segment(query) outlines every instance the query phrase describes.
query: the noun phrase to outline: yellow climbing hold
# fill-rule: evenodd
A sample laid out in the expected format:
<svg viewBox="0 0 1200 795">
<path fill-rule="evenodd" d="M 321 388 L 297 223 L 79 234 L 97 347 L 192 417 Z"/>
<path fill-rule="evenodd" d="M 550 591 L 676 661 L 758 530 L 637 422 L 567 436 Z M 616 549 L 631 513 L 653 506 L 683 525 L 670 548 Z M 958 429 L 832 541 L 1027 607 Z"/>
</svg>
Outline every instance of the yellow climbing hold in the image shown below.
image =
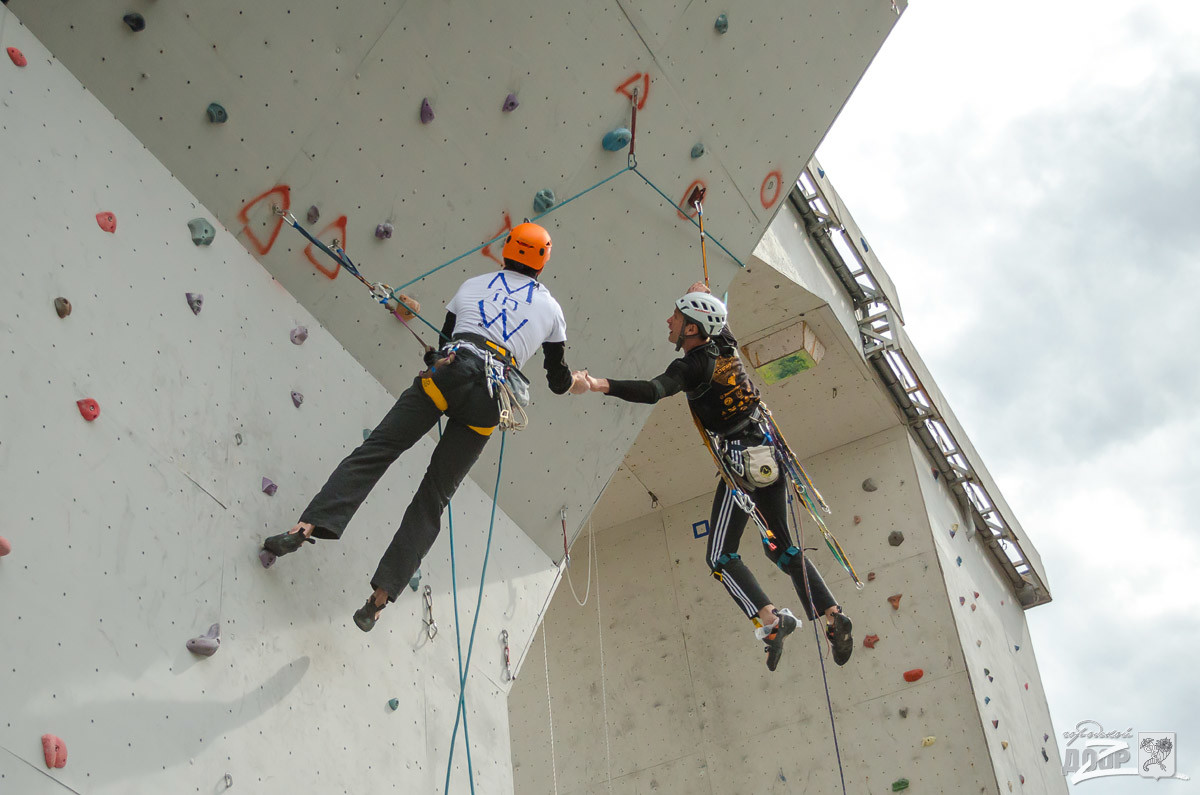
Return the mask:
<svg viewBox="0 0 1200 795">
<path fill-rule="evenodd" d="M 933 736 L 929 736 L 922 739 L 922 747 L 927 747 L 932 746 L 935 742 L 937 738 Z"/>
</svg>

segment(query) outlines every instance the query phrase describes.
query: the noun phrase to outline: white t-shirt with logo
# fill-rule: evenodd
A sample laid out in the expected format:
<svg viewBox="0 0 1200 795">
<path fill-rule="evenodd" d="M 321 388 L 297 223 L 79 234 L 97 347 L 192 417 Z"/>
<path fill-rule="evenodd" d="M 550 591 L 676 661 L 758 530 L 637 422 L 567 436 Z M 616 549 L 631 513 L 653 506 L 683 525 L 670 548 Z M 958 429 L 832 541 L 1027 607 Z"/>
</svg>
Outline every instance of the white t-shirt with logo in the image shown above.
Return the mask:
<svg viewBox="0 0 1200 795">
<path fill-rule="evenodd" d="M 528 276 L 507 269 L 471 277 L 462 284 L 446 308 L 456 316 L 454 334 L 467 333 L 480 335 L 508 349 L 522 368 L 543 342 L 566 342 L 566 323 L 561 307 L 543 284 Z"/>
</svg>

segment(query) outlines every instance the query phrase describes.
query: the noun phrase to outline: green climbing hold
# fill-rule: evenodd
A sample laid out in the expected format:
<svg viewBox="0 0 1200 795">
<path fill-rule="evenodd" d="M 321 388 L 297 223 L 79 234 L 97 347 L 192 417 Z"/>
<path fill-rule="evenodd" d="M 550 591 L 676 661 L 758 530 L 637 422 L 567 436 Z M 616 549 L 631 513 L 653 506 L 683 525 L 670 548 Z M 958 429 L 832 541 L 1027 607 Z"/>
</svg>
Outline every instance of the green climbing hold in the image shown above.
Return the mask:
<svg viewBox="0 0 1200 795">
<path fill-rule="evenodd" d="M 198 246 L 211 244 L 215 237 L 215 229 L 205 218 L 195 218 L 188 222 L 188 227 L 194 244 Z"/>
<path fill-rule="evenodd" d="M 409 586 L 413 592 L 417 591 L 420 583 L 422 574 L 420 569 L 418 568 L 414 575 L 410 579 Z"/>
<path fill-rule="evenodd" d="M 907 778 L 902 778 L 892 783 L 892 791 L 895 792 L 906 790 L 909 786 L 909 782 Z"/>
<path fill-rule="evenodd" d="M 208 106 L 206 111 L 210 122 L 216 124 L 222 124 L 226 122 L 228 118 L 227 111 L 220 104 L 213 102 Z"/>
<path fill-rule="evenodd" d="M 729 24 L 727 15 L 723 13 L 716 18 L 714 26 L 718 33 L 725 34 L 728 30 Z"/>
<path fill-rule="evenodd" d="M 366 441 L 370 437 L 372 430 L 368 428 L 363 428 L 363 440 Z"/>
<path fill-rule="evenodd" d="M 533 206 L 535 213 L 541 214 L 546 212 L 552 208 L 556 203 L 556 198 L 552 190 L 548 189 L 542 189 L 537 192 L 534 199 Z"/>
<path fill-rule="evenodd" d="M 705 151 L 705 145 L 701 142 L 697 142 L 692 148 L 690 152 L 691 158 L 696 159 L 704 155 Z"/>
<path fill-rule="evenodd" d="M 388 701 L 388 706 L 394 711 L 398 709 L 399 704 L 399 700 L 397 698 L 393 698 Z"/>
</svg>

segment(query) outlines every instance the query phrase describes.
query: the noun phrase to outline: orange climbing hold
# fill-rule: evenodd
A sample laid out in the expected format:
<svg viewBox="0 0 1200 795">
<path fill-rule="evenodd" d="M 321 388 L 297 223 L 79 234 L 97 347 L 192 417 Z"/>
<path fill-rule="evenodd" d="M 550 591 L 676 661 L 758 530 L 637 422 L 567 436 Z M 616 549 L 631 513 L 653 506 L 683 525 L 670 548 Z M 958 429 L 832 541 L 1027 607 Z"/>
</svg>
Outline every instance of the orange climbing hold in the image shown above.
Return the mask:
<svg viewBox="0 0 1200 795">
<path fill-rule="evenodd" d="M 864 647 L 873 649 L 879 640 L 879 636 L 875 635 L 868 635 L 864 637 L 863 642 Z"/>
<path fill-rule="evenodd" d="M 907 671 L 902 675 L 906 682 L 915 682 L 922 678 L 924 671 L 918 668 Z"/>
<path fill-rule="evenodd" d="M 902 594 L 896 594 L 888 597 L 888 601 L 891 605 L 894 610 L 898 610 Z"/>
<path fill-rule="evenodd" d="M 100 415 L 100 408 L 98 404 L 94 399 L 86 398 L 77 401 L 77 406 L 81 414 L 86 421 L 91 422 L 95 420 Z"/>
<path fill-rule="evenodd" d="M 45 760 L 48 768 L 64 768 L 67 762 L 67 749 L 65 743 L 55 735 L 49 734 L 42 735 L 42 741 Z"/>
<path fill-rule="evenodd" d="M 19 49 L 15 47 L 8 47 L 7 52 L 13 63 L 18 67 L 25 67 L 27 64 L 27 59 Z"/>
<path fill-rule="evenodd" d="M 102 230 L 111 233 L 115 233 L 116 227 L 116 218 L 114 214 L 110 212 L 101 212 L 96 215 L 96 219 L 98 224 Z"/>
</svg>

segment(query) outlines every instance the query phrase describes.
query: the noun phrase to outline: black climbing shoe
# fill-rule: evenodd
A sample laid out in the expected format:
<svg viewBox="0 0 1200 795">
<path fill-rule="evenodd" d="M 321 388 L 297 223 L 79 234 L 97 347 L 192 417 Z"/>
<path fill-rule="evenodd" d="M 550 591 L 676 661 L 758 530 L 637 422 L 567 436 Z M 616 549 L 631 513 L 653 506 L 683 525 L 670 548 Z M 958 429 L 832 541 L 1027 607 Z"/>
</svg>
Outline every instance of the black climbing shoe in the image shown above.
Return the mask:
<svg viewBox="0 0 1200 795">
<path fill-rule="evenodd" d="M 305 541 L 315 544 L 316 540 L 305 536 L 301 530 L 294 533 L 284 533 L 268 537 L 263 543 L 262 548 L 277 557 L 297 551 Z"/>
<path fill-rule="evenodd" d="M 353 616 L 354 623 L 363 631 L 368 632 L 372 630 L 377 620 L 377 615 L 387 604 L 387 599 L 382 606 L 375 603 L 374 592 L 368 598 L 364 606 L 356 611 Z"/>
<path fill-rule="evenodd" d="M 784 638 L 792 633 L 800 625 L 798 620 L 788 609 L 784 608 L 773 611 L 778 618 L 776 625 L 770 628 L 761 628 L 755 632 L 764 643 L 767 656 L 766 663 L 769 671 L 775 671 L 782 655 Z"/>
<path fill-rule="evenodd" d="M 832 646 L 834 662 L 839 666 L 844 665 L 850 658 L 853 650 L 852 627 L 852 622 L 844 613 L 838 612 L 833 615 L 833 623 L 827 625 L 826 635 Z"/>
</svg>

